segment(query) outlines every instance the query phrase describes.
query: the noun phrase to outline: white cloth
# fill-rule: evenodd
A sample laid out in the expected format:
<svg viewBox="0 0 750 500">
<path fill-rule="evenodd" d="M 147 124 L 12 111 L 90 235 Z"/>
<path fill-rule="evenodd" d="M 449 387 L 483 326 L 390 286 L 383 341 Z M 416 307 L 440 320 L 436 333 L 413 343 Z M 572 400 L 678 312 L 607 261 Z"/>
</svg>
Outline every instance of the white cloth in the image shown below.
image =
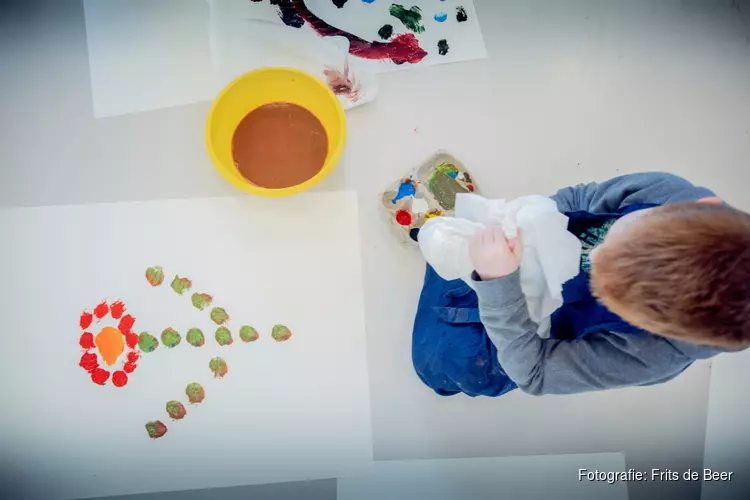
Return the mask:
<svg viewBox="0 0 750 500">
<path fill-rule="evenodd" d="M 568 218 L 559 212 L 554 201 L 544 196 L 526 196 L 507 202 L 503 199 L 489 200 L 474 194 L 458 194 L 456 198 L 455 217 L 438 217 L 428 220 L 419 231 L 419 246 L 426 260 L 442 278 L 449 280 L 462 278 L 471 286 L 470 276 L 474 269 L 469 254 L 469 242 L 476 233 L 486 227 L 501 226 L 507 238 L 515 237 L 520 229 L 522 246 L 522 258 L 520 266 L 521 285 L 527 304 L 531 319 L 539 325 L 538 333 L 545 338 L 549 336 L 549 320 L 552 313 L 562 305 L 562 285 L 579 273 L 581 242 L 567 230 Z"/>
</svg>

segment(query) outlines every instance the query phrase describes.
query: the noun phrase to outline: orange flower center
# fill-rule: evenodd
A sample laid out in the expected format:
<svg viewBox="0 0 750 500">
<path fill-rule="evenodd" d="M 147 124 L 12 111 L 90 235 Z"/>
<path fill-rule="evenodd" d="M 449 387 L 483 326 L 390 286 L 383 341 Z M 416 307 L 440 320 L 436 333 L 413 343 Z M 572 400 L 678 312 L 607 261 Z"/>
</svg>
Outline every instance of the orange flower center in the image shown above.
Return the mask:
<svg viewBox="0 0 750 500">
<path fill-rule="evenodd" d="M 117 360 L 119 356 L 123 353 L 125 345 L 124 337 L 118 329 L 113 327 L 105 327 L 95 336 L 95 343 L 98 349 L 100 355 L 106 364 L 109 366 L 113 365 Z"/>
</svg>

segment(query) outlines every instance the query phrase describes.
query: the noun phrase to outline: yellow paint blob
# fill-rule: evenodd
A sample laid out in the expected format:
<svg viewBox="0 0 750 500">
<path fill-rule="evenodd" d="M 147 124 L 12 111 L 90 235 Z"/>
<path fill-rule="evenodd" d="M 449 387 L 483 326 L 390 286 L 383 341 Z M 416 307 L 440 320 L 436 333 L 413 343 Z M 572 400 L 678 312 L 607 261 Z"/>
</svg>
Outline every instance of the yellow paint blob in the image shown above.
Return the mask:
<svg viewBox="0 0 750 500">
<path fill-rule="evenodd" d="M 95 343 L 98 349 L 100 355 L 106 364 L 109 366 L 113 365 L 117 360 L 119 355 L 123 353 L 125 345 L 124 337 L 118 329 L 113 327 L 105 327 L 95 336 Z"/>
</svg>

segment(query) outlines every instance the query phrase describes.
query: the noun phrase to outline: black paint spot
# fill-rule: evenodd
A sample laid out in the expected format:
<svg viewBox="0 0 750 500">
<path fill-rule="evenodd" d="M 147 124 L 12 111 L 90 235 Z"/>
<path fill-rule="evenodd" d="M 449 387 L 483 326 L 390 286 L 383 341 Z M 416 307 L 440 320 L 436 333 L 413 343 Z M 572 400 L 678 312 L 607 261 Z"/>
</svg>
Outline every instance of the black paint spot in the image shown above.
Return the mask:
<svg viewBox="0 0 750 500">
<path fill-rule="evenodd" d="M 468 17 L 465 8 L 462 6 L 457 7 L 457 13 L 456 18 L 458 22 L 463 22 L 467 21 Z"/>
<path fill-rule="evenodd" d="M 417 242 L 418 242 L 418 236 L 420 229 L 418 228 L 412 228 L 409 233 L 410 238 L 414 241 Z"/>
<path fill-rule="evenodd" d="M 438 48 L 439 54 L 444 56 L 445 55 L 449 52 L 449 47 L 448 43 L 446 39 L 440 39 L 438 43 Z"/>
<path fill-rule="evenodd" d="M 393 29 L 392 25 L 388 24 L 385 24 L 379 29 L 378 34 L 381 38 L 381 39 L 386 40 L 390 39 L 393 33 Z"/>
<path fill-rule="evenodd" d="M 306 23 L 303 18 L 299 16 L 291 0 L 270 0 L 271 5 L 277 6 L 279 10 L 278 14 L 284 24 L 291 27 L 300 28 Z"/>
<path fill-rule="evenodd" d="M 341 8 L 346 4 L 348 0 L 333 0 L 333 4 L 338 8 L 340 9 Z"/>
</svg>

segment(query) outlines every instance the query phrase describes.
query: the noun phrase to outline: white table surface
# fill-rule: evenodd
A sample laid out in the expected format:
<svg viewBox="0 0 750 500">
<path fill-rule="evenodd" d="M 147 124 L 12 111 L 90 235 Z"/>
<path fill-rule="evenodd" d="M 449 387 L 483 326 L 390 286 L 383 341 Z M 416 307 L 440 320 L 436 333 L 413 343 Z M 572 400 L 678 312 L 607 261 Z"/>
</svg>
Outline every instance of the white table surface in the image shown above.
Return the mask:
<svg viewBox="0 0 750 500">
<path fill-rule="evenodd" d="M 517 392 L 495 399 L 441 398 L 423 386 L 413 372 L 410 357 L 411 325 L 425 267 L 419 253 L 394 241 L 377 206 L 379 191 L 438 148 L 446 149 L 466 163 L 488 196 L 509 197 L 534 193 L 550 193 L 559 187 L 644 170 L 666 170 L 711 187 L 733 205 L 749 210 L 750 152 L 750 6 L 747 1 L 662 0 L 614 1 L 476 0 L 489 55 L 488 59 L 379 76 L 380 94 L 376 102 L 349 112 L 349 142 L 339 169 L 317 189 L 355 189 L 359 192 L 375 458 L 379 460 L 608 452 L 624 452 L 629 466 L 640 470 L 701 468 L 704 447 L 709 366 L 699 362 L 674 381 L 660 386 L 563 397 L 542 397 L 526 403 L 522 412 L 516 403 L 527 396 Z M 0 206 L 24 206 L 235 194 L 210 165 L 203 146 L 203 124 L 209 106 L 207 102 L 111 118 L 93 119 L 84 22 L 80 0 L 18 0 L 0 5 Z M 255 498 L 335 498 L 335 481 L 316 482 L 151 496 L 142 499 L 240 498 L 252 492 Z M 631 498 L 699 498 L 699 482 L 631 483 Z"/>
</svg>

